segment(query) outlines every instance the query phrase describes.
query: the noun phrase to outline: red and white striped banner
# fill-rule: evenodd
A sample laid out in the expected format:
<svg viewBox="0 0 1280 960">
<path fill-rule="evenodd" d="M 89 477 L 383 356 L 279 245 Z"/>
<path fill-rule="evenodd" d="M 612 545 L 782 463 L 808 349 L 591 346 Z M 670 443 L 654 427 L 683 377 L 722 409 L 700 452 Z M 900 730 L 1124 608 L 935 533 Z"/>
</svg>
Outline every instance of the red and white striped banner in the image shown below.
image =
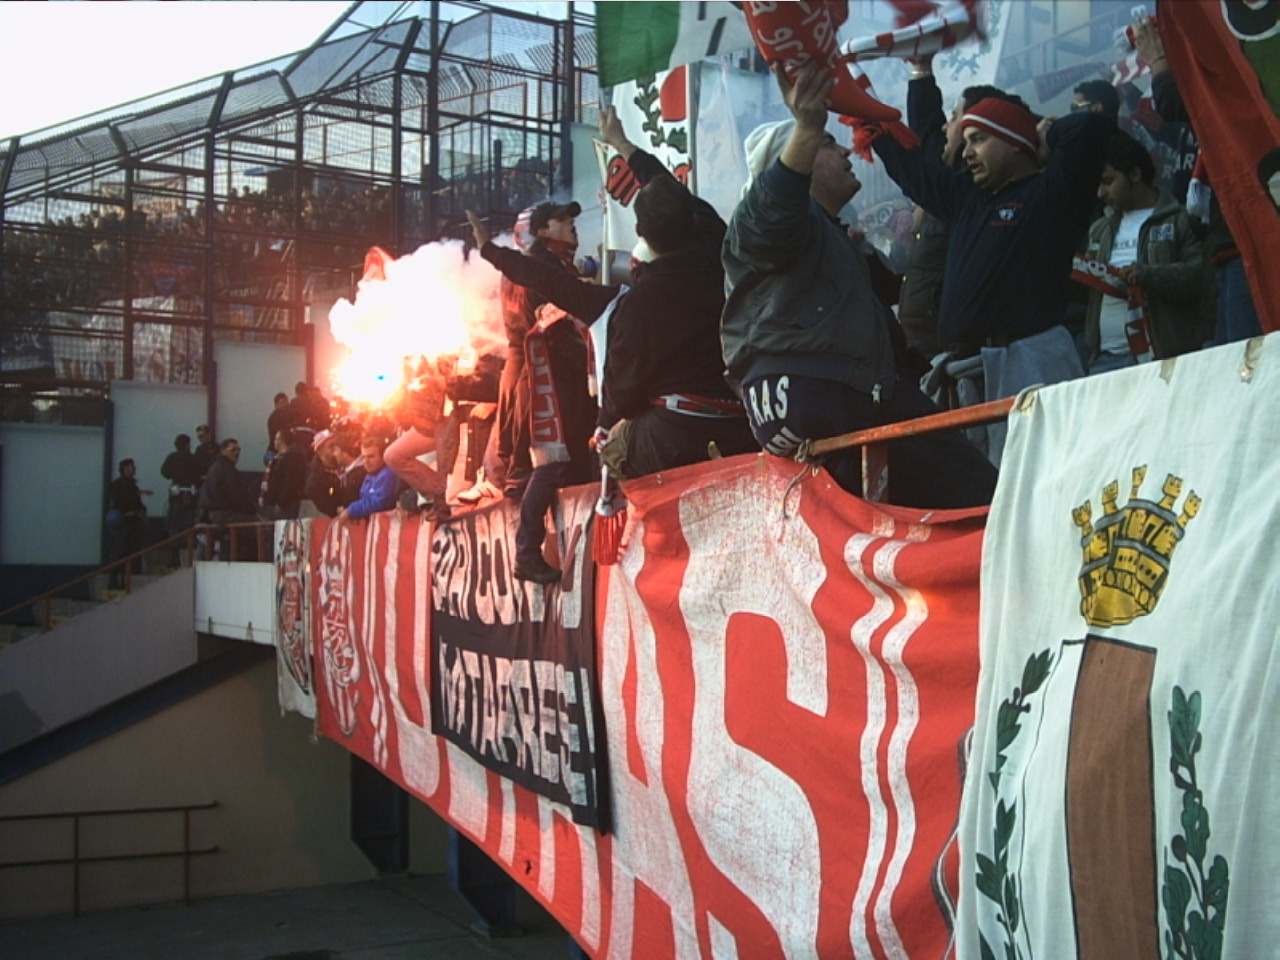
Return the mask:
<svg viewBox="0 0 1280 960">
<path fill-rule="evenodd" d="M 613 795 L 613 836 L 573 824 L 567 809 L 511 783 L 429 733 L 430 542 L 420 520 L 382 513 L 364 524 L 315 522 L 312 539 L 318 730 L 377 766 L 466 834 L 548 908 L 590 955 L 602 957 L 943 956 L 950 947 L 958 862 L 954 839 L 977 676 L 978 577 L 984 512 L 931 513 L 870 505 L 839 490 L 822 471 L 792 484 L 798 465 L 760 455 L 718 461 L 643 479 L 626 487 L 636 520 L 618 566 L 601 569 L 597 580 L 598 661 Z M 589 508 L 595 491 L 586 486 L 562 493 L 565 515 Z M 509 506 L 490 522 L 515 523 Z M 509 569 L 495 572 L 494 583 L 512 584 Z"/>
</svg>

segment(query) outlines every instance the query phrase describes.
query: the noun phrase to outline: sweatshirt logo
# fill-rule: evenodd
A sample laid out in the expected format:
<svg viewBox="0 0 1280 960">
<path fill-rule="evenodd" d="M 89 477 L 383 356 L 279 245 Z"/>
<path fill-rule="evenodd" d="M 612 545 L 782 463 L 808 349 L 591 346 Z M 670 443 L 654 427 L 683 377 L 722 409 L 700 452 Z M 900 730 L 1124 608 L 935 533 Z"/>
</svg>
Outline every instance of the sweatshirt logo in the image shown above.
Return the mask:
<svg viewBox="0 0 1280 960">
<path fill-rule="evenodd" d="M 1020 212 L 1023 205 L 1021 202 L 1010 202 L 996 208 L 992 225 L 995 226 L 1008 226 L 1013 225 L 1018 218 Z"/>
</svg>

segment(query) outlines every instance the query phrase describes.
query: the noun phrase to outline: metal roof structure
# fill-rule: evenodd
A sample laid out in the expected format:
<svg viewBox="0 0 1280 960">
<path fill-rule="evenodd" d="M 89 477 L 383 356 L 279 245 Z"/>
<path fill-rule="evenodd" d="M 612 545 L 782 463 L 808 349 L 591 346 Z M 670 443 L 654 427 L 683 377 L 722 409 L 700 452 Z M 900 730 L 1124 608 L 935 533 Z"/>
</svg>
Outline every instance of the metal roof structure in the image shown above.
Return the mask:
<svg viewBox="0 0 1280 960">
<path fill-rule="evenodd" d="M 174 382 L 206 382 L 214 339 L 225 337 L 297 344 L 305 336 L 305 310 L 319 287 L 347 286 L 371 244 L 403 253 L 461 223 L 463 206 L 481 209 L 500 219 L 547 195 L 571 176 L 570 123 L 591 120 L 597 98 L 593 21 L 569 4 L 361 0 L 352 5 L 307 49 L 190 83 L 0 142 L 0 376 L 86 384 L 139 377 Z"/>
</svg>

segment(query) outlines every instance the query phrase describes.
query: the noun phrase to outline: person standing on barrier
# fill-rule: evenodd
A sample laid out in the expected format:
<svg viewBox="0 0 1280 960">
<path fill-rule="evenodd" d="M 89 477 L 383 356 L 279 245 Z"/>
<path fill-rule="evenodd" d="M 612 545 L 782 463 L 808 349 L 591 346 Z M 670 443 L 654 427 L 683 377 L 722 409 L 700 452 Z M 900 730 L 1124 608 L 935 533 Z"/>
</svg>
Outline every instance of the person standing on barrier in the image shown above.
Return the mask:
<svg viewBox="0 0 1280 960">
<path fill-rule="evenodd" d="M 827 101 L 833 82 L 810 65 L 798 71 L 794 84 L 774 70 L 793 121 L 759 127 L 745 141 L 752 178 L 729 223 L 722 254 L 728 293 L 721 324 L 723 355 L 730 380 L 737 384 L 756 440 L 769 453 L 790 457 L 809 441 L 938 412 L 919 391 L 913 375 L 898 370 L 906 348 L 893 315 L 875 294 L 866 253 L 853 242 L 837 215 L 860 188 L 845 150 L 826 133 Z M 888 443 L 890 503 L 936 508 L 976 506 L 991 501 L 996 470 L 957 433 L 948 431 Z M 842 488 L 861 495 L 861 456 L 857 449 L 831 454 L 825 464 Z"/>
</svg>

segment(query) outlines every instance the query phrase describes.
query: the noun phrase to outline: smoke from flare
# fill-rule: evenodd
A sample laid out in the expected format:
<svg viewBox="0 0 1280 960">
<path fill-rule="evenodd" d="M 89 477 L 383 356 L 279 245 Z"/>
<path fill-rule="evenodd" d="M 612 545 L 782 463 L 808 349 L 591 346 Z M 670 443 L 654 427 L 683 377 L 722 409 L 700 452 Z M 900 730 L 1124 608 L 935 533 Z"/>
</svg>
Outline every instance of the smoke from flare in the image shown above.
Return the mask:
<svg viewBox="0 0 1280 960">
<path fill-rule="evenodd" d="M 453 240 L 426 244 L 406 256 L 381 262 L 385 279 L 376 278 L 377 270 L 366 270 L 366 277 L 359 282 L 354 303 L 339 298 L 329 313 L 331 332 L 337 342 L 347 347 L 347 356 L 332 370 L 333 392 L 354 404 L 380 407 L 405 383 L 406 359 L 458 356 L 458 369 L 465 372 L 484 353 L 505 353 L 506 344 L 500 304 L 500 273 L 476 254 L 464 259 L 462 242 Z"/>
</svg>

